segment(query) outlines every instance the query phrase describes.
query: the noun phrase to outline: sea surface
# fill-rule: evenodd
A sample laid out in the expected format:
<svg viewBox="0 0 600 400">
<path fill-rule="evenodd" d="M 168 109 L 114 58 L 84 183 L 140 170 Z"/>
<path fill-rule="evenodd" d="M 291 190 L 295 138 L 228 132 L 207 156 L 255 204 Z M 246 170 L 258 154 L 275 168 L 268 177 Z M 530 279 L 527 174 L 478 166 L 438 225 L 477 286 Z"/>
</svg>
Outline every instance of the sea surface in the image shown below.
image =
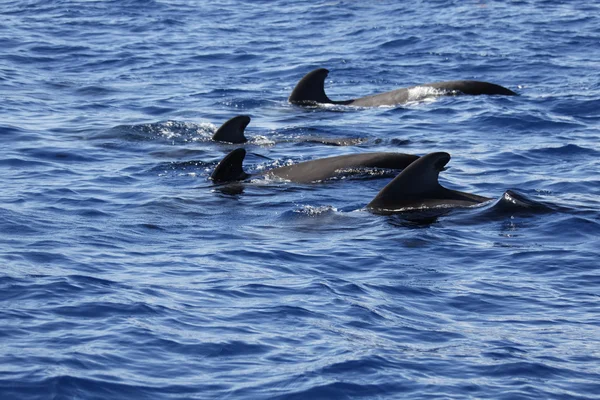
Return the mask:
<svg viewBox="0 0 600 400">
<path fill-rule="evenodd" d="M 593 1 L 353 1 L 30 0 L 0 2 L 0 399 L 600 399 L 600 3 Z M 370 169 L 348 171 L 323 182 L 296 184 L 259 175 L 271 167 L 331 156 L 378 151 L 418 154 L 444 150 L 453 157 L 439 178 L 443 186 L 492 198 L 481 206 L 427 215 L 413 212 L 379 215 L 364 208 L 399 171 Z M 368 108 L 341 106 L 298 107 L 286 101 L 294 86 L 307 72 L 327 67 L 326 94 L 338 101 L 430 82 L 461 79 L 483 80 L 508 87 L 520 96 L 451 96 L 420 98 L 401 106 Z M 246 148 L 245 170 L 256 175 L 237 185 L 216 185 L 208 178 L 219 161 L 237 146 Z M 236 115 L 251 115 L 246 145 L 215 143 L 210 137 L 223 122 Z M 503 194 L 510 189 L 535 207 L 511 206 Z M 331 140 L 348 139 L 346 147 L 328 145 Z"/>
</svg>

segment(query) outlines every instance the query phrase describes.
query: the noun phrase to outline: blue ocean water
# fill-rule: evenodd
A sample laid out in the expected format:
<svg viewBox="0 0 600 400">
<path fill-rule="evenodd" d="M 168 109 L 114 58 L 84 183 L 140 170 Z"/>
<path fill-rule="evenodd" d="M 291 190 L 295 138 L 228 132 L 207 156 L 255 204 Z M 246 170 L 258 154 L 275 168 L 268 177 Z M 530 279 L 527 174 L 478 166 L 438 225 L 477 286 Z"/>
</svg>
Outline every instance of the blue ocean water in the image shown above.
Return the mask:
<svg viewBox="0 0 600 400">
<path fill-rule="evenodd" d="M 600 4 L 578 0 L 355 2 L 338 1 L 32 0 L 3 2 L 0 11 L 0 187 L 0 399 L 274 399 L 411 398 L 583 399 L 600 397 L 600 51 Z M 256 173 L 272 166 L 337 155 L 377 151 L 412 153 L 449 152 L 453 157 L 440 178 L 445 186 L 498 199 L 480 207 L 453 211 L 429 218 L 373 214 L 364 207 L 397 172 L 369 171 L 314 184 L 299 184 L 256 178 L 232 188 L 213 185 L 208 176 L 221 158 L 237 146 L 210 141 L 218 125 L 237 114 L 251 115 L 245 169 Z M 520 93 L 518 97 L 441 97 L 394 107 L 297 107 L 286 100 L 301 76 L 320 67 L 330 69 L 325 88 L 332 99 L 347 99 L 433 81 L 473 79 L 497 83 Z M 508 188 L 545 207 L 541 210 L 498 206 Z M 318 142 L 322 139 L 356 138 L 359 145 L 331 146 Z"/>
</svg>

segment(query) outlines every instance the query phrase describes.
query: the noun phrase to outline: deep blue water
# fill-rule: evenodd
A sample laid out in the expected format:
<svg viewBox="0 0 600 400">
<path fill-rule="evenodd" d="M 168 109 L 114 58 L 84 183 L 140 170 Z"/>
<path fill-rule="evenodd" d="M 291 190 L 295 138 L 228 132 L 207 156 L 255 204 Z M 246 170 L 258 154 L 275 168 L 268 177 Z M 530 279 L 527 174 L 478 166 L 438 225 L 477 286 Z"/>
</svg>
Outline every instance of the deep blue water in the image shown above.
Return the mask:
<svg viewBox="0 0 600 400">
<path fill-rule="evenodd" d="M 35 1 L 2 1 L 0 29 L 0 399 L 272 399 L 411 398 L 580 399 L 600 397 L 600 4 L 579 0 L 356 2 L 334 1 Z M 255 173 L 271 166 L 336 155 L 376 151 L 394 151 L 421 155 L 434 151 L 448 151 L 453 157 L 440 179 L 449 187 L 498 199 L 510 188 L 548 209 L 499 208 L 499 200 L 427 219 L 370 213 L 364 207 L 397 172 L 369 171 L 319 183 L 303 185 L 257 178 L 231 189 L 214 186 L 208 177 L 219 160 L 236 146 L 209 141 L 219 124 L 237 114 L 251 115 L 245 169 Z M 364 109 L 341 106 L 301 108 L 286 101 L 301 76 L 319 66 L 330 69 L 325 91 L 333 99 L 346 99 L 439 80 L 474 79 L 497 83 L 519 92 L 519 97 L 441 97 L 400 106 Z M 320 138 L 361 138 L 357 146 L 329 146 L 317 143 Z"/>
</svg>

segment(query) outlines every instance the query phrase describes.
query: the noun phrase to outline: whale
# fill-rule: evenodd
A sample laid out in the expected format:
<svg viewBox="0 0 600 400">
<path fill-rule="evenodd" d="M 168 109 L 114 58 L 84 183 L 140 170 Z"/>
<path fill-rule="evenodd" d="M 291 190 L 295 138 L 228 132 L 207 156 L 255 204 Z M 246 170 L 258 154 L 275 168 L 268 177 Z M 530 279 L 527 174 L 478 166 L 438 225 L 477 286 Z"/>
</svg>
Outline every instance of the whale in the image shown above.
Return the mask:
<svg viewBox="0 0 600 400">
<path fill-rule="evenodd" d="M 436 89 L 435 95 L 455 95 L 459 94 L 470 95 L 502 95 L 511 96 L 518 95 L 514 91 L 499 85 L 482 81 L 462 80 L 428 83 L 406 88 L 402 88 L 387 92 L 354 99 L 332 101 L 325 93 L 324 82 L 330 71 L 324 68 L 319 68 L 308 73 L 298 82 L 288 99 L 289 103 L 300 105 L 331 104 L 364 107 L 391 106 L 411 102 L 411 90 L 420 87 Z"/>
<path fill-rule="evenodd" d="M 479 220 L 483 218 L 493 219 L 517 214 L 524 215 L 551 212 L 555 210 L 553 206 L 529 199 L 514 190 L 507 190 L 492 203 L 493 198 L 446 188 L 439 183 L 439 173 L 444 170 L 451 157 L 447 152 L 434 152 L 422 156 L 403 170 L 378 193 L 365 208 L 370 211 L 377 214 L 395 214 L 416 212 L 417 219 L 429 218 L 445 213 L 449 210 L 457 208 L 469 208 L 487 203 L 489 207 L 476 207 L 479 211 L 475 214 Z"/>
<path fill-rule="evenodd" d="M 303 162 L 289 166 L 276 168 L 259 174 L 276 176 L 297 183 L 309 183 L 337 176 L 341 168 L 374 167 L 403 170 L 379 192 L 364 208 L 368 211 L 381 215 L 398 214 L 415 217 L 417 221 L 432 220 L 456 208 L 471 208 L 485 203 L 493 204 L 489 207 L 477 207 L 481 212 L 477 213 L 478 218 L 502 218 L 508 215 L 552 212 L 555 208 L 551 206 L 531 200 L 512 190 L 505 191 L 502 196 L 492 203 L 493 198 L 446 188 L 439 183 L 439 173 L 444 170 L 451 157 L 447 152 L 433 152 L 420 157 L 408 154 L 380 152 L 338 156 Z M 246 152 L 243 148 L 237 148 L 225 156 L 212 173 L 211 178 L 216 184 L 245 180 L 251 176 L 244 171 L 242 165 Z"/>
<path fill-rule="evenodd" d="M 324 158 L 302 162 L 287 166 L 274 168 L 259 174 L 265 176 L 274 176 L 295 183 L 310 183 L 324 180 L 338 176 L 346 169 L 362 168 L 404 169 L 420 157 L 410 154 L 387 152 L 373 152 L 371 153 L 351 154 Z M 210 178 L 215 183 L 224 183 L 245 180 L 251 176 L 244 171 L 243 162 L 247 151 L 243 148 L 237 148 L 226 155 L 215 168 Z"/>
<path fill-rule="evenodd" d="M 212 140 L 218 142 L 232 144 L 243 144 L 248 142 L 248 139 L 245 135 L 245 130 L 251 121 L 251 117 L 246 115 L 239 115 L 231 118 L 221 125 L 216 131 L 212 137 Z M 295 142 L 314 143 L 335 146 L 347 146 L 360 144 L 366 140 L 362 138 L 324 138 L 300 137 L 293 140 L 282 140 L 278 141 L 289 142 L 293 141 Z"/>
<path fill-rule="evenodd" d="M 390 213 L 402 211 L 439 208 L 471 207 L 492 200 L 491 198 L 446 188 L 439 184 L 439 174 L 450 160 L 450 154 L 443 152 L 434 152 L 420 157 L 401 172 L 378 193 L 366 207 L 368 210 L 381 213 Z"/>
</svg>

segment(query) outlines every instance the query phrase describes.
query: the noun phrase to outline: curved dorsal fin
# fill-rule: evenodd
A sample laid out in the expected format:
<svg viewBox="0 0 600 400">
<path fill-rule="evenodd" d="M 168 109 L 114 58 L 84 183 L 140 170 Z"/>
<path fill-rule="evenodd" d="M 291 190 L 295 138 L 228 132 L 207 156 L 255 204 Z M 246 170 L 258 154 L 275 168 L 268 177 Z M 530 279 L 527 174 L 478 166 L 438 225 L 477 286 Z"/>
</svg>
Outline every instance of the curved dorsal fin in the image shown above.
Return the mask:
<svg viewBox="0 0 600 400">
<path fill-rule="evenodd" d="M 394 179 L 380 191 L 376 197 L 368 204 L 367 208 L 380 208 L 385 209 L 388 205 L 399 204 L 404 199 L 412 199 L 434 193 L 443 187 L 438 183 L 439 173 L 450 160 L 450 154 L 443 152 L 434 152 L 421 157 L 413 162 Z"/>
<path fill-rule="evenodd" d="M 288 100 L 291 103 L 297 104 L 328 103 L 335 103 L 329 99 L 325 93 L 324 88 L 324 82 L 329 72 L 327 69 L 321 68 L 310 72 L 303 77 L 294 88 Z"/>
<path fill-rule="evenodd" d="M 237 144 L 244 143 L 248 141 L 244 135 L 244 131 L 251 119 L 249 116 L 241 115 L 232 118 L 225 122 L 215 133 L 212 138 L 212 139 L 216 141 L 227 142 Z"/>
<path fill-rule="evenodd" d="M 221 160 L 213 172 L 210 177 L 215 183 L 219 183 L 242 180 L 250 176 L 244 172 L 242 164 L 246 154 L 246 150 L 242 148 L 239 148 L 232 151 Z"/>
</svg>

